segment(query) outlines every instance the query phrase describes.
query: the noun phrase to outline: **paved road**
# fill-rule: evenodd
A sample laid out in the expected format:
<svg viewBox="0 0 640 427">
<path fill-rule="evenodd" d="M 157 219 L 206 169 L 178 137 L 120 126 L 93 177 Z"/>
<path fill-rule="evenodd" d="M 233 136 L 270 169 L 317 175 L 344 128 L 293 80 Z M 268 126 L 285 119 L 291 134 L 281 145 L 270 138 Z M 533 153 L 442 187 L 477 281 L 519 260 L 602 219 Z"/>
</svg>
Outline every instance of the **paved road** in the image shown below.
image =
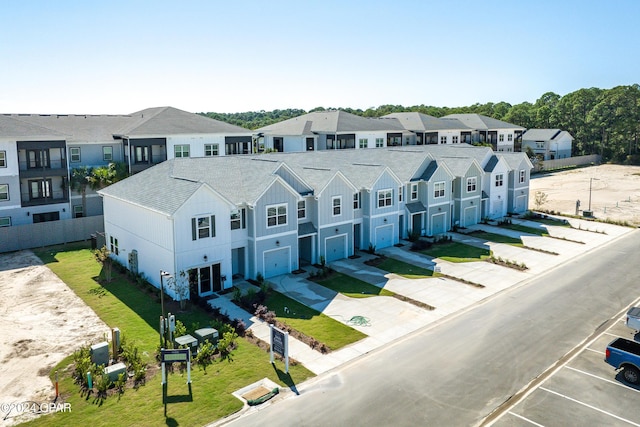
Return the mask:
<svg viewBox="0 0 640 427">
<path fill-rule="evenodd" d="M 633 301 L 640 293 L 640 232 L 635 232 L 600 249 L 580 257 L 524 285 L 506 292 L 437 326 L 431 327 L 375 352 L 301 387 L 300 395 L 285 399 L 235 420 L 233 426 L 272 425 L 287 426 L 376 425 L 412 426 L 419 425 L 476 425 L 496 408 L 594 332 L 601 324 Z"/>
</svg>

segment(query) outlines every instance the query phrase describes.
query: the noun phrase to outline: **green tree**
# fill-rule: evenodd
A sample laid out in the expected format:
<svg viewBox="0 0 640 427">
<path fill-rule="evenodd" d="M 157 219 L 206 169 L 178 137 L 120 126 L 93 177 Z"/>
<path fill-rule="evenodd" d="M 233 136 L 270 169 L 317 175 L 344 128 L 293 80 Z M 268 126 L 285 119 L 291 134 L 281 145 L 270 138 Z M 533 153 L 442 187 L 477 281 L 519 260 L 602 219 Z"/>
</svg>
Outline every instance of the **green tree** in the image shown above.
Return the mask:
<svg viewBox="0 0 640 427">
<path fill-rule="evenodd" d="M 85 216 L 87 211 L 86 206 L 86 198 L 87 188 L 91 188 L 91 183 L 93 172 L 93 168 L 86 166 L 82 166 L 77 168 L 72 169 L 70 177 L 70 188 L 75 191 L 81 194 L 82 198 L 82 203 L 83 213 Z"/>
</svg>

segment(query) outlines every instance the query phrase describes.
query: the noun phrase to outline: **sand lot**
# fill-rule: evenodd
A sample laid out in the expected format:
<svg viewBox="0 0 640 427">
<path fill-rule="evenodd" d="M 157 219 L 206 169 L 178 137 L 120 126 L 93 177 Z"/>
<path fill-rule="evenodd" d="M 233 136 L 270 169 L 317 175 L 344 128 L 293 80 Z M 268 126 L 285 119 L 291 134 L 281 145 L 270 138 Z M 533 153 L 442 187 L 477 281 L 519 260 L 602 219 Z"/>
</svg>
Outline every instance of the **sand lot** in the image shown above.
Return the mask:
<svg viewBox="0 0 640 427">
<path fill-rule="evenodd" d="M 534 200 L 536 191 L 542 191 L 548 195 L 547 201 L 540 209 L 557 211 L 567 214 L 576 215 L 576 201 L 580 200 L 580 214 L 589 208 L 589 188 L 591 182 L 591 208 L 596 218 L 620 221 L 627 221 L 632 225 L 640 226 L 640 166 L 600 165 L 595 166 L 535 176 L 531 179 L 530 202 L 530 210 L 535 208 Z"/>
<path fill-rule="evenodd" d="M 8 411 L 8 405 L 29 401 L 40 403 L 52 402 L 55 396 L 55 389 L 48 377 L 52 368 L 81 345 L 101 341 L 104 334 L 109 334 L 109 329 L 85 303 L 78 297 L 29 250 L 0 255 L 0 314 L 2 318 L 2 338 L 0 342 L 0 426 L 10 426 L 34 417 L 28 413 L 20 415 L 15 411 Z"/>
</svg>

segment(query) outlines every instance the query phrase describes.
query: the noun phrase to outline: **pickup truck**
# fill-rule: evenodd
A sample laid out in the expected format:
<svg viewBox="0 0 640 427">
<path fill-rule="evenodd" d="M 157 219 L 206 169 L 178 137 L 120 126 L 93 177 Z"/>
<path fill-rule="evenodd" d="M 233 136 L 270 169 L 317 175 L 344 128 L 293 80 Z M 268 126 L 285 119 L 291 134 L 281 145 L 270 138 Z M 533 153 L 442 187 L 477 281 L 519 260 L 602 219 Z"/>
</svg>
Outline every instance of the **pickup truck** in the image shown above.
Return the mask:
<svg viewBox="0 0 640 427">
<path fill-rule="evenodd" d="M 625 381 L 632 384 L 640 384 L 640 343 L 622 338 L 617 338 L 607 346 L 605 356 L 605 361 L 616 369 L 622 369 L 622 374 Z"/>
<path fill-rule="evenodd" d="M 626 326 L 636 331 L 640 331 L 640 307 L 633 307 L 628 310 L 626 316 L 626 320 L 625 322 Z"/>
</svg>

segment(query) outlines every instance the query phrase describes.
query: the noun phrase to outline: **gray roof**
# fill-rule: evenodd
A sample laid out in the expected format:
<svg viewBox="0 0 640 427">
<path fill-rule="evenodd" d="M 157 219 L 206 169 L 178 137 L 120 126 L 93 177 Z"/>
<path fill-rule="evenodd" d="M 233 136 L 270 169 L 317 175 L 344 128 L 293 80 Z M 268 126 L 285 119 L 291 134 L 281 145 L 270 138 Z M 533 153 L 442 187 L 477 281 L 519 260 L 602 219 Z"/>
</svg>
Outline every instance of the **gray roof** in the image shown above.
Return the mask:
<svg viewBox="0 0 640 427">
<path fill-rule="evenodd" d="M 171 107 L 158 107 L 147 109 L 132 113 L 130 122 L 121 129 L 119 133 L 129 136 L 144 135 L 192 134 L 207 134 L 218 133 L 251 135 L 252 131 L 244 128 L 196 114 L 191 113 Z"/>
<path fill-rule="evenodd" d="M 449 114 L 451 115 L 444 116 L 443 119 L 457 119 L 472 129 L 481 130 L 512 129 L 524 130 L 525 128 L 516 125 L 479 114 Z"/>
<path fill-rule="evenodd" d="M 421 179 L 425 181 L 429 181 L 437 169 L 438 168 L 438 164 L 436 160 L 432 161 L 431 161 L 427 168 L 425 170 L 420 178 Z"/>
<path fill-rule="evenodd" d="M 445 120 L 418 112 L 403 112 L 399 113 L 393 113 L 383 116 L 383 118 L 395 118 L 406 130 L 422 132 L 456 129 L 467 130 L 470 128 L 458 120 L 454 119 Z"/>
<path fill-rule="evenodd" d="M 30 114 L 18 116 L 20 119 L 33 125 L 42 126 L 52 129 L 66 136 L 64 139 L 69 142 L 104 142 L 114 140 L 113 135 L 128 122 L 131 121 L 131 116 L 123 115 L 74 115 L 52 114 Z"/>
<path fill-rule="evenodd" d="M 511 170 L 516 170 L 520 168 L 524 161 L 530 168 L 534 168 L 531 162 L 525 153 L 521 152 L 513 152 L 509 153 L 501 152 L 499 154 L 500 157 L 504 158 L 508 165 Z"/>
<path fill-rule="evenodd" d="M 408 203 L 405 205 L 408 211 L 412 214 L 424 212 L 426 212 L 426 207 L 420 202 L 410 202 L 412 203 Z"/>
<path fill-rule="evenodd" d="M 522 141 L 550 141 L 555 139 L 559 139 L 567 135 L 573 139 L 573 138 L 568 132 L 557 129 L 528 129 L 522 136 Z"/>
<path fill-rule="evenodd" d="M 18 140 L 65 140 L 68 136 L 58 131 L 32 123 L 28 119 L 29 115 L 0 115 L 0 138 L 6 138 L 4 137 L 14 138 Z"/>
<path fill-rule="evenodd" d="M 333 110 L 329 111 L 313 112 L 293 118 L 257 129 L 256 132 L 274 135 L 301 135 L 322 134 L 351 133 L 361 131 L 402 131 L 403 127 L 394 119 L 367 118 L 356 115 L 340 110 Z"/>
<path fill-rule="evenodd" d="M 309 222 L 304 222 L 306 223 L 302 223 L 298 224 L 298 236 L 303 236 L 317 233 L 317 230 L 313 223 Z"/>
<path fill-rule="evenodd" d="M 493 170 L 498 163 L 499 160 L 497 156 L 496 155 L 492 155 L 487 163 L 484 167 L 484 171 L 486 172 L 490 172 L 493 171 Z"/>
</svg>

